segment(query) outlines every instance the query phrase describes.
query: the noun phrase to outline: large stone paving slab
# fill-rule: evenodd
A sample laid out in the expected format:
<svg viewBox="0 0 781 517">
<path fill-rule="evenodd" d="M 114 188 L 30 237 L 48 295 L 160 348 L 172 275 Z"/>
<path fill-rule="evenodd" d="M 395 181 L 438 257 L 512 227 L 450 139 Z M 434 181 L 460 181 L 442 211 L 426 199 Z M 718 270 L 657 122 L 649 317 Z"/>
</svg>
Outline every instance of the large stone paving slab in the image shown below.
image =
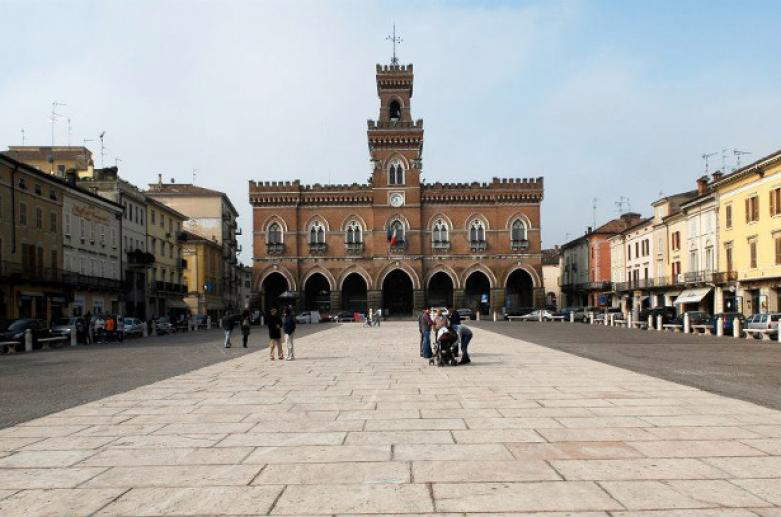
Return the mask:
<svg viewBox="0 0 781 517">
<path fill-rule="evenodd" d="M 424 515 L 492 515 L 699 517 L 781 516 L 781 412 L 643 375 L 475 328 L 471 366 L 452 368 L 430 367 L 419 358 L 416 324 L 399 321 L 374 330 L 348 324 L 297 340 L 297 361 L 269 362 L 264 352 L 246 355 L 0 431 L 0 515 Z"/>
</svg>

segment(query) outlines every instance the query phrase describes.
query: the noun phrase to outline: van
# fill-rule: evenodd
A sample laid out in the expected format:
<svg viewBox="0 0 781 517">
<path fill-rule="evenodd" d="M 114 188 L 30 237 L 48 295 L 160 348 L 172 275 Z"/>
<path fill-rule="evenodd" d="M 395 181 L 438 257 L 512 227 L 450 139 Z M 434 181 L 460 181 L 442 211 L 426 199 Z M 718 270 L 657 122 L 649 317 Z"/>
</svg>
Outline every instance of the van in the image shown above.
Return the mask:
<svg viewBox="0 0 781 517">
<path fill-rule="evenodd" d="M 778 329 L 778 323 L 781 318 L 781 313 L 767 313 L 763 314 L 754 314 L 746 320 L 746 329 L 753 330 L 770 330 L 771 337 L 777 337 Z"/>
</svg>

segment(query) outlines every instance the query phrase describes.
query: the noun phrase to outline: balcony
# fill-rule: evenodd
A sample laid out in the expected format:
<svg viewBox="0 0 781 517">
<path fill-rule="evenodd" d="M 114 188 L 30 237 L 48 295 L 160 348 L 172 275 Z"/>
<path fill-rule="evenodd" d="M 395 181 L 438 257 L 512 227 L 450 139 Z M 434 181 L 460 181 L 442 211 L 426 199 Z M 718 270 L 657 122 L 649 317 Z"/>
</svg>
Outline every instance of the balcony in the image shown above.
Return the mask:
<svg viewBox="0 0 781 517">
<path fill-rule="evenodd" d="M 529 242 L 526 238 L 521 240 L 512 240 L 511 243 L 511 247 L 513 251 L 523 251 L 528 250 L 529 246 Z"/>
<path fill-rule="evenodd" d="M 12 262 L 4 261 L 0 263 L 0 279 L 5 281 L 26 282 L 37 284 L 61 284 L 64 280 L 64 271 L 56 268 L 52 268 L 34 267 L 34 265 L 27 263 L 24 264 Z"/>
<path fill-rule="evenodd" d="M 345 250 L 348 255 L 362 255 L 364 248 L 364 242 L 353 242 L 351 243 L 345 243 Z"/>
<path fill-rule="evenodd" d="M 324 255 L 327 250 L 327 243 L 323 242 L 309 242 L 309 255 Z"/>
<path fill-rule="evenodd" d="M 267 243 L 267 255 L 281 255 L 285 252 L 285 247 L 283 243 Z"/>
<path fill-rule="evenodd" d="M 407 241 L 397 241 L 394 245 L 389 248 L 390 253 L 395 254 L 402 254 L 406 251 L 407 247 Z"/>
<path fill-rule="evenodd" d="M 724 284 L 737 281 L 738 277 L 737 271 L 729 271 L 727 272 L 723 272 L 713 273 L 713 282 L 719 284 Z"/>
<path fill-rule="evenodd" d="M 436 240 L 432 242 L 432 246 L 433 250 L 444 252 L 449 250 L 451 246 L 449 241 L 442 241 L 444 240 L 436 241 Z"/>
<path fill-rule="evenodd" d="M 594 290 L 607 291 L 612 290 L 612 283 L 607 281 L 600 281 L 596 282 L 588 282 L 588 290 Z"/>
<path fill-rule="evenodd" d="M 481 252 L 486 250 L 487 248 L 487 242 L 484 240 L 476 240 L 474 241 L 470 241 L 470 248 L 472 252 Z"/>
<path fill-rule="evenodd" d="M 85 275 L 73 272 L 65 272 L 63 277 L 66 284 L 76 290 L 93 291 L 121 291 L 126 286 L 122 280 Z"/>
<path fill-rule="evenodd" d="M 186 294 L 187 288 L 185 285 L 168 282 L 160 281 L 154 281 L 153 284 L 153 291 L 162 294 Z"/>
</svg>

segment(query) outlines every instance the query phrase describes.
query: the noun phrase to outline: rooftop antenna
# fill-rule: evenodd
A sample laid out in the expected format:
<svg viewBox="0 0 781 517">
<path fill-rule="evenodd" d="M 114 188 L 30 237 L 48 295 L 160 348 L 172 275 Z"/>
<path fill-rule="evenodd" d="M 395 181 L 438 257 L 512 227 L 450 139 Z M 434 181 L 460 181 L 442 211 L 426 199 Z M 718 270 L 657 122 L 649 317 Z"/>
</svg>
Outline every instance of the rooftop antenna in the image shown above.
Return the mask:
<svg viewBox="0 0 781 517">
<path fill-rule="evenodd" d="M 752 154 L 751 152 L 738 150 L 733 148 L 733 154 L 735 155 L 736 159 L 736 168 L 739 169 L 741 165 L 740 164 L 741 156 L 745 155 L 749 155 Z"/>
<path fill-rule="evenodd" d="M 55 143 L 55 123 L 58 117 L 62 117 L 62 114 L 56 112 L 57 107 L 67 105 L 64 103 L 62 103 L 55 100 L 52 103 L 52 107 L 50 116 L 51 126 L 51 146 L 54 147 Z"/>
<path fill-rule="evenodd" d="M 82 140 L 83 144 L 84 150 L 85 168 L 88 167 L 88 157 L 87 152 L 88 154 L 88 149 L 86 144 L 89 142 L 93 142 L 96 140 L 92 139 L 86 139 L 86 138 Z"/>
<path fill-rule="evenodd" d="M 199 169 L 193 168 L 192 171 L 192 184 L 195 185 L 196 183 L 196 178 L 198 170 Z"/>
<path fill-rule="evenodd" d="M 71 145 L 71 137 L 72 131 L 71 120 L 69 116 L 67 119 L 67 144 L 69 148 Z"/>
<path fill-rule="evenodd" d="M 723 148 L 721 151 L 721 162 L 722 160 L 721 168 L 722 172 L 727 170 L 726 168 L 727 152 L 731 150 L 730 148 Z"/>
<path fill-rule="evenodd" d="M 106 131 L 105 130 L 100 133 L 98 137 L 100 142 L 101 165 L 101 168 L 104 168 L 104 157 L 106 149 L 104 145 L 104 137 L 106 133 Z"/>
<path fill-rule="evenodd" d="M 398 65 L 398 59 L 396 55 L 396 45 L 401 43 L 403 41 L 402 38 L 396 36 L 395 23 L 393 25 L 393 30 L 392 35 L 387 35 L 386 40 L 392 42 L 393 49 L 393 53 L 391 61 L 391 65 Z"/>
<path fill-rule="evenodd" d="M 705 153 L 701 155 L 702 159 L 704 159 L 705 163 L 705 175 L 709 175 L 709 161 L 710 157 L 714 156 L 718 153 L 715 152 L 711 153 Z"/>
<path fill-rule="evenodd" d="M 25 131 L 23 127 L 21 130 L 21 136 L 22 146 L 26 145 L 25 144 Z"/>
<path fill-rule="evenodd" d="M 592 208 L 593 224 L 592 228 L 596 229 L 597 225 L 596 223 L 597 219 L 597 206 L 598 198 L 594 197 L 592 201 Z"/>
<path fill-rule="evenodd" d="M 620 215 L 631 210 L 630 202 L 628 197 L 621 195 L 618 201 L 615 202 L 616 208 L 619 215 Z"/>
<path fill-rule="evenodd" d="M 119 157 L 115 157 L 114 161 L 115 163 L 115 167 L 119 168 L 118 167 L 118 163 L 122 161 L 123 160 Z"/>
</svg>

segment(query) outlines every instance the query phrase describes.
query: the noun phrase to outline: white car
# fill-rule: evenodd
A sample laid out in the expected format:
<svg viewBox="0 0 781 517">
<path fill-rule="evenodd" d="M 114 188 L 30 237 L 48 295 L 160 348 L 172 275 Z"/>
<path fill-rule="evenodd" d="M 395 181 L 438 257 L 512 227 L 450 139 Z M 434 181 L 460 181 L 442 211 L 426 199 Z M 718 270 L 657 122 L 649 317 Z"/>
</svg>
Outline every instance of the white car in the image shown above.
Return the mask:
<svg viewBox="0 0 781 517">
<path fill-rule="evenodd" d="M 136 335 L 137 336 L 142 336 L 144 327 L 146 323 L 137 318 L 127 317 L 124 320 L 124 332 L 126 336 Z"/>
<path fill-rule="evenodd" d="M 553 315 L 550 311 L 546 310 L 536 310 L 518 318 L 519 320 L 524 321 L 539 321 L 540 317 L 540 313 L 542 312 L 542 321 L 553 321 Z"/>
<path fill-rule="evenodd" d="M 319 311 L 304 311 L 295 317 L 297 323 L 302 324 L 321 323 L 321 317 Z"/>
</svg>

